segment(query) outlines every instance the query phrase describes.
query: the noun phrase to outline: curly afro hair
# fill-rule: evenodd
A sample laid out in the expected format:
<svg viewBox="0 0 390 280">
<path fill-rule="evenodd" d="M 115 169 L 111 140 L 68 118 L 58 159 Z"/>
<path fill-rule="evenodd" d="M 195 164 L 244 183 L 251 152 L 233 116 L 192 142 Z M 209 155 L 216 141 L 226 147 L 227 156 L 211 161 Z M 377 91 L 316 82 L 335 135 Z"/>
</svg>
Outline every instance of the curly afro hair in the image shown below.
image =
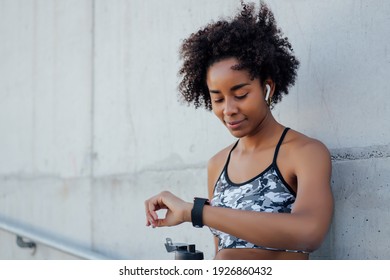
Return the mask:
<svg viewBox="0 0 390 280">
<path fill-rule="evenodd" d="M 234 57 L 240 62 L 234 69 L 239 70 L 244 69 L 248 70 L 252 78 L 259 78 L 263 85 L 264 79 L 272 79 L 275 84 L 275 91 L 272 97 L 272 104 L 278 103 L 282 98 L 282 94 L 288 94 L 288 87 L 294 85 L 299 62 L 293 54 L 293 50 L 287 38 L 283 36 L 282 32 L 277 26 L 272 12 L 264 3 L 260 3 L 260 12 L 256 13 L 254 4 L 245 4 L 241 2 L 242 10 L 233 19 L 212 22 L 197 32 L 190 35 L 183 43 L 180 49 L 180 58 L 184 61 L 178 73 L 182 78 L 178 88 L 185 102 L 198 108 L 203 106 L 208 110 L 212 109 L 211 101 L 206 81 L 207 70 L 213 63 L 229 57 Z"/>
</svg>

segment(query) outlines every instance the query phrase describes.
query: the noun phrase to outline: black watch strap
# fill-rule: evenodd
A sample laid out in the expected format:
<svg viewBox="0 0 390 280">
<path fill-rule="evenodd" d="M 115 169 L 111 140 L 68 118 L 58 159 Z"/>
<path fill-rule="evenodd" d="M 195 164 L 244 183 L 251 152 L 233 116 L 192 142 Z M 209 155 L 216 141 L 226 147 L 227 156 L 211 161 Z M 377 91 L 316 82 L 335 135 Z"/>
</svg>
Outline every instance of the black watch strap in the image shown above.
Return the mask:
<svg viewBox="0 0 390 280">
<path fill-rule="evenodd" d="M 204 205 L 209 205 L 209 203 L 208 199 L 204 198 L 195 197 L 193 207 L 191 213 L 191 217 L 192 223 L 194 227 L 199 228 L 203 227 L 203 218 L 202 220 L 203 209 Z"/>
</svg>

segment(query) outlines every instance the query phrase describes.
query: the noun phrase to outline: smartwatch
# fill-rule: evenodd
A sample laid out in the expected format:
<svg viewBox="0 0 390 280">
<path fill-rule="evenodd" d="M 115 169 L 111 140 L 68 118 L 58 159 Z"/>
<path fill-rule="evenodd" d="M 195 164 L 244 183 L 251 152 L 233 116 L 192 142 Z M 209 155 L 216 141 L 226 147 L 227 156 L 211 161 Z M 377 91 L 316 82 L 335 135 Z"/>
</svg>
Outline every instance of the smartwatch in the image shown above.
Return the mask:
<svg viewBox="0 0 390 280">
<path fill-rule="evenodd" d="M 209 200 L 205 198 L 203 198 L 195 197 L 193 207 L 191 211 L 191 218 L 193 226 L 197 228 L 201 228 L 204 226 L 202 217 L 204 204 L 205 205 L 210 205 Z"/>
</svg>

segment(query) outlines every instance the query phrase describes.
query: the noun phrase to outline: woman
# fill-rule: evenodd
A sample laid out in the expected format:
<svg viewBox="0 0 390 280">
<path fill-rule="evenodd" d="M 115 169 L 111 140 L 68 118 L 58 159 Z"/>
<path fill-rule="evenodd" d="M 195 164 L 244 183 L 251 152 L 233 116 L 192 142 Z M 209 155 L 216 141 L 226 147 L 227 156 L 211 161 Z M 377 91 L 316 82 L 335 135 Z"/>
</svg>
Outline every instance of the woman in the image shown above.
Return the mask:
<svg viewBox="0 0 390 280">
<path fill-rule="evenodd" d="M 243 8 L 240 14 L 229 21 L 219 21 L 208 25 L 184 41 L 181 50 L 183 65 L 180 71 L 182 78 L 179 88 L 185 100 L 197 108 L 203 106 L 212 111 L 238 140 L 212 157 L 208 164 L 208 180 L 209 200 L 195 197 L 194 202 L 187 202 L 166 191 L 145 201 L 147 226 L 157 227 L 177 225 L 184 222 L 191 222 L 195 227 L 208 226 L 215 236 L 216 250 L 215 259 L 308 259 L 308 254 L 320 246 L 330 225 L 333 209 L 333 200 L 330 186 L 331 164 L 329 152 L 322 143 L 284 126 L 276 121 L 271 112 L 274 105 L 281 101 L 282 97 L 294 83 L 299 63 L 293 55 L 291 46 L 276 25 L 272 12 L 262 3 L 257 15 L 253 5 L 242 4 Z M 161 209 L 168 209 L 165 219 L 159 219 L 156 212 Z"/>
</svg>

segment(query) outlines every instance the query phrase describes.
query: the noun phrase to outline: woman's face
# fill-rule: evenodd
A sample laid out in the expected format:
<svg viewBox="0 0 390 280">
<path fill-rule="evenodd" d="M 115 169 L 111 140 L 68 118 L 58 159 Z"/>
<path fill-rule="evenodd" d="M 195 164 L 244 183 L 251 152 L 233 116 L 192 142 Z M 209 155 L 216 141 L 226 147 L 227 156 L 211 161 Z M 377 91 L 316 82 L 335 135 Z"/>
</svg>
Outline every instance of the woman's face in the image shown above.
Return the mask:
<svg viewBox="0 0 390 280">
<path fill-rule="evenodd" d="M 237 58 L 227 58 L 211 65 L 208 70 L 206 80 L 209 91 L 212 104 L 212 109 L 215 114 L 235 137 L 239 138 L 255 134 L 261 127 L 262 122 L 270 111 L 265 101 L 265 92 L 259 78 L 251 79 L 249 72 L 246 70 L 233 70 L 232 67 L 238 64 Z"/>
</svg>

